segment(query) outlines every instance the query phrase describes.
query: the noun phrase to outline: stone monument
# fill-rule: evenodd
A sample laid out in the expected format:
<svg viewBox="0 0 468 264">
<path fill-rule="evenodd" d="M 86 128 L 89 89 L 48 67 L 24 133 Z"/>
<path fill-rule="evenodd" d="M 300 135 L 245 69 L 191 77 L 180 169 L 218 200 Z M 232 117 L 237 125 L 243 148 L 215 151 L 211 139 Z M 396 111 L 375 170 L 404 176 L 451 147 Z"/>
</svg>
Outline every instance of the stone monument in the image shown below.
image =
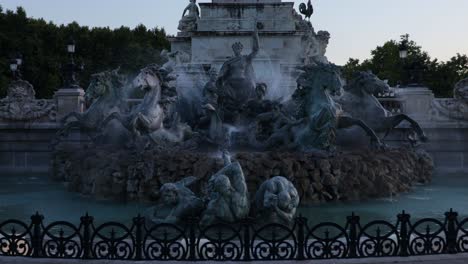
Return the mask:
<svg viewBox="0 0 468 264">
<path fill-rule="evenodd" d="M 200 16 L 195 30 L 179 32 L 175 37 L 171 38 L 171 52 L 182 51 L 190 56 L 189 62 L 175 68 L 179 77 L 176 84 L 182 97 L 186 94 L 193 94 L 194 90 L 201 95 L 204 85 L 208 78 L 207 71 L 212 68 L 219 70 L 225 62 L 232 58 L 232 44 L 237 43 L 242 44 L 245 51 L 255 50 L 256 41 L 252 41 L 252 33 L 257 28 L 261 43 L 261 47 L 252 62 L 252 66 L 255 72 L 255 82 L 260 83 L 265 83 L 269 88 L 265 99 L 279 99 L 286 100 L 290 97 L 296 86 L 297 67 L 313 59 L 324 63 L 328 62 L 325 56 L 326 47 L 330 36 L 327 31 L 320 31 L 316 33 L 310 22 L 305 20 L 294 8 L 294 2 L 284 2 L 280 0 L 214 0 L 210 3 L 200 3 Z M 196 101 L 195 105 L 201 109 L 202 102 Z M 193 86 L 198 83 L 202 83 L 197 87 Z"/>
</svg>

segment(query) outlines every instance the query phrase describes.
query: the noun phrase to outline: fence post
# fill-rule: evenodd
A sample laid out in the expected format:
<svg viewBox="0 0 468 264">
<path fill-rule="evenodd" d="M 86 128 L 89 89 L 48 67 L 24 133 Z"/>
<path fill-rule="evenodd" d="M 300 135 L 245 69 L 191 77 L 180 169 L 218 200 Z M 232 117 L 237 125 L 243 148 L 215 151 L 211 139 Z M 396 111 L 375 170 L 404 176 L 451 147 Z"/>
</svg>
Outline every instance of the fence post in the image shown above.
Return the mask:
<svg viewBox="0 0 468 264">
<path fill-rule="evenodd" d="M 352 258 L 356 258 L 358 256 L 357 251 L 358 253 L 358 242 L 359 244 L 358 237 L 358 228 L 360 224 L 360 217 L 355 215 L 353 211 L 352 215 L 347 217 L 347 223 L 349 226 L 349 252 L 348 257 Z"/>
<path fill-rule="evenodd" d="M 409 256 L 409 231 L 410 219 L 410 215 L 408 214 L 404 211 L 402 211 L 402 213 L 397 215 L 398 221 L 399 221 L 401 226 L 400 227 L 399 237 L 400 243 L 400 256 L 404 257 Z"/>
<path fill-rule="evenodd" d="M 134 223 L 136 229 L 135 230 L 136 234 L 135 235 L 135 259 L 138 260 L 142 260 L 143 258 L 143 231 L 143 226 L 145 223 L 145 218 L 143 217 L 139 214 L 137 217 L 133 218 L 133 225 Z"/>
<path fill-rule="evenodd" d="M 251 254 L 251 240 L 250 229 L 252 221 L 249 219 L 244 219 L 243 224 L 244 231 L 243 234 L 243 248 L 244 254 L 243 259 L 244 261 L 248 261 L 252 260 L 251 257 L 250 252 Z"/>
<path fill-rule="evenodd" d="M 195 261 L 196 259 L 196 229 L 197 219 L 193 217 L 191 217 L 188 222 L 189 224 L 189 260 L 191 261 Z"/>
<path fill-rule="evenodd" d="M 304 260 L 305 258 L 305 226 L 308 220 L 300 215 L 297 219 L 296 217 L 297 230 L 298 248 L 298 252 L 297 259 L 300 260 Z"/>
<path fill-rule="evenodd" d="M 458 213 L 453 211 L 453 209 L 450 209 L 450 211 L 445 213 L 447 226 L 446 227 L 447 248 L 447 253 L 453 254 L 457 253 L 457 237 L 458 233 L 457 222 Z"/>
<path fill-rule="evenodd" d="M 92 242 L 91 239 L 91 228 L 93 221 L 93 217 L 88 215 L 88 213 L 86 213 L 86 215 L 80 218 L 81 224 L 83 227 L 83 242 L 82 240 L 83 257 L 84 259 L 88 259 L 92 258 L 91 253 Z"/>
<path fill-rule="evenodd" d="M 42 222 L 44 218 L 44 217 L 37 212 L 32 217 L 31 215 L 32 229 L 33 227 L 32 234 L 32 239 L 31 237 L 32 243 L 33 253 L 33 257 L 42 257 L 42 243 L 41 238 L 42 240 L 41 228 Z"/>
</svg>

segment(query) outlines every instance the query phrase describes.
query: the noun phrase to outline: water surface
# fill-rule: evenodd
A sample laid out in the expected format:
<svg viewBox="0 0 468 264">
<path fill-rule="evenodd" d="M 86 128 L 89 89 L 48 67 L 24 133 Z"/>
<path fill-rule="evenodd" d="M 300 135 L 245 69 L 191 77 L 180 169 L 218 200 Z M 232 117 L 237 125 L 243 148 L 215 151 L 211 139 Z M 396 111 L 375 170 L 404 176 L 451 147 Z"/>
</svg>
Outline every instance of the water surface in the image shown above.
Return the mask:
<svg viewBox="0 0 468 264">
<path fill-rule="evenodd" d="M 100 201 L 75 193 L 68 192 L 62 184 L 50 181 L 47 175 L 1 175 L 2 183 L 0 187 L 0 222 L 12 218 L 25 221 L 29 221 L 31 215 L 37 211 L 45 217 L 45 222 L 64 220 L 79 224 L 79 218 L 87 212 L 94 217 L 96 222 L 101 223 L 107 221 L 119 221 L 125 223 L 130 223 L 132 217 L 144 212 L 150 204 L 140 203 L 119 203 L 111 201 Z M 404 210 L 411 214 L 413 220 L 429 217 L 442 219 L 444 212 L 452 208 L 460 213 L 461 217 L 468 216 L 468 175 L 436 175 L 432 184 L 424 186 L 417 186 L 409 193 L 394 197 L 359 202 L 335 203 L 300 208 L 299 213 L 310 219 L 312 223 L 330 221 L 342 224 L 353 211 L 362 218 L 362 224 L 372 220 L 379 220 L 396 221 L 396 215 Z"/>
</svg>

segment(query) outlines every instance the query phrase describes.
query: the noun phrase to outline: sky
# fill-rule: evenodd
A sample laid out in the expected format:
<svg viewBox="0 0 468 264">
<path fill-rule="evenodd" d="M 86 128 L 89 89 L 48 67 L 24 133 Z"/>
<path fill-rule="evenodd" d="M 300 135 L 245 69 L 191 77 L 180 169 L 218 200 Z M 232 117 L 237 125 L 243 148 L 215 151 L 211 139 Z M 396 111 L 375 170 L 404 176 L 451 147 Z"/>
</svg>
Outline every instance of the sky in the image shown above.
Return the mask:
<svg viewBox="0 0 468 264">
<path fill-rule="evenodd" d="M 468 0 L 312 0 L 316 11 L 311 20 L 316 31 L 325 29 L 331 33 L 331 39 L 327 54 L 328 58 L 336 64 L 345 64 L 349 57 L 361 59 L 369 58 L 371 50 L 391 39 L 398 40 L 400 35 L 407 33 L 433 57 L 445 61 L 457 53 L 468 54 Z M 82 25 L 116 28 L 122 26 L 134 27 L 139 24 L 143 24 L 149 28 L 164 27 L 169 34 L 176 34 L 177 26 L 183 10 L 189 1 L 185 0 L 0 0 L 0 5 L 5 9 L 14 9 L 18 6 L 24 7 L 28 15 L 36 18 L 40 18 L 60 24 L 67 24 L 75 21 Z M 295 9 L 303 1 L 295 0 Z M 211 2 L 211 0 L 199 0 L 198 2 Z"/>
</svg>

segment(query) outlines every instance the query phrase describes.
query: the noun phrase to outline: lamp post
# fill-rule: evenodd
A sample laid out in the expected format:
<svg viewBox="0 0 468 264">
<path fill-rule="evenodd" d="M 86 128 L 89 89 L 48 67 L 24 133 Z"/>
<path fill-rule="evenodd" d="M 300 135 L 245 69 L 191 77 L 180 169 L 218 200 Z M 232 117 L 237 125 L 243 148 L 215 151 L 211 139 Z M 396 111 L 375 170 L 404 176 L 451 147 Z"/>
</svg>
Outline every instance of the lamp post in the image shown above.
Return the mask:
<svg viewBox="0 0 468 264">
<path fill-rule="evenodd" d="M 66 64 L 63 68 L 64 80 L 64 84 L 65 88 L 79 88 L 79 86 L 76 77 L 77 73 L 83 70 L 83 66 L 81 65 L 76 65 L 74 60 L 74 56 L 76 49 L 76 44 L 74 40 L 75 39 L 70 39 L 67 43 L 66 48 L 67 52 L 69 55 L 69 63 Z"/>
<path fill-rule="evenodd" d="M 401 43 L 400 41 L 399 48 L 399 56 L 401 60 L 402 60 L 404 65 L 404 68 L 407 72 L 407 58 L 409 53 L 408 50 L 408 39 L 406 36 L 402 36 Z M 403 88 L 406 85 L 402 83 Z M 403 80 L 402 81 L 403 83 Z"/>
<path fill-rule="evenodd" d="M 422 78 L 422 74 L 423 70 L 419 63 L 415 62 L 415 58 L 412 58 L 411 63 L 410 65 L 408 58 L 410 54 L 409 53 L 409 37 L 408 35 L 404 35 L 401 37 L 401 41 L 399 47 L 399 56 L 403 61 L 405 71 L 406 71 L 409 78 L 409 82 L 405 84 L 404 85 L 404 86 L 409 87 L 418 87 L 422 86 L 421 82 Z"/>
</svg>

